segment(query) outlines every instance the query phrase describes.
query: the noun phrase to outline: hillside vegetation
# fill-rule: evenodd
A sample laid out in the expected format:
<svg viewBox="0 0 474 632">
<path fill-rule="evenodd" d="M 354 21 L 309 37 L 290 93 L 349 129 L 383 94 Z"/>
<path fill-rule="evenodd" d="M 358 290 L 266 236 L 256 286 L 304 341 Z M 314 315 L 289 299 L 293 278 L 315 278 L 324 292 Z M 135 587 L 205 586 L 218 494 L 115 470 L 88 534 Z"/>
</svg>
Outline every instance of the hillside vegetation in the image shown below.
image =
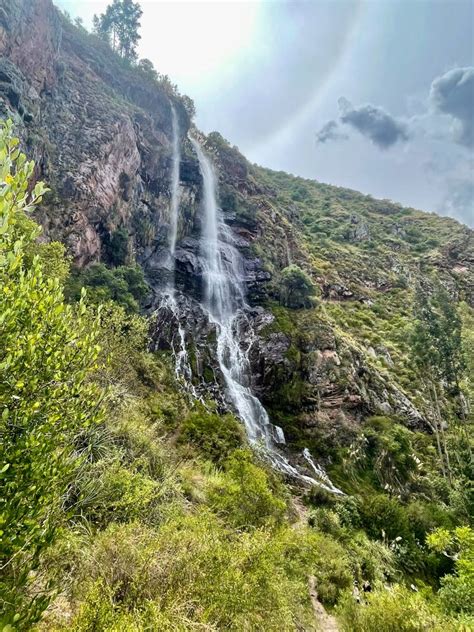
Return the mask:
<svg viewBox="0 0 474 632">
<path fill-rule="evenodd" d="M 205 329 L 192 310 L 201 298 L 199 247 L 201 175 L 187 136 L 195 106 L 148 64 L 116 54 L 104 40 L 67 21 L 47 0 L 0 1 L 0 102 L 0 475 L 0 629 L 4 631 L 132 632 L 158 630 L 310 631 L 322 628 L 321 603 L 345 632 L 465 632 L 474 628 L 473 438 L 471 404 L 474 393 L 473 232 L 456 221 L 251 164 L 216 131 L 205 137 L 192 128 L 216 167 L 221 210 L 241 253 L 246 276 L 249 327 L 240 342 L 248 348 L 252 388 L 287 438 L 286 455 L 304 468 L 301 452 L 306 447 L 344 494 L 338 495 L 285 478 L 248 444 L 242 424 L 224 403 L 215 357 L 215 331 Z M 181 130 L 180 211 L 175 287 L 188 301 L 188 351 L 192 373 L 187 382 L 176 372 L 172 325 L 156 318 L 155 310 L 164 284 L 163 253 L 168 253 L 171 105 L 175 108 Z"/>
<path fill-rule="evenodd" d="M 60 244 L 37 244 L 38 229 L 29 216 L 45 190 L 38 184 L 32 193 L 26 188 L 34 166 L 19 152 L 9 124 L 3 124 L 1 140 L 1 234 L 2 431 L 3 524 L 2 629 L 29 629 L 42 618 L 40 629 L 54 630 L 225 629 L 317 629 L 306 582 L 313 575 L 321 602 L 336 609 L 344 629 L 377 630 L 468 629 L 472 600 L 473 537 L 467 521 L 463 475 L 464 451 L 456 428 L 448 434 L 452 458 L 450 482 L 441 476 L 431 438 L 376 417 L 366 421 L 359 439 L 358 451 L 347 462 L 346 489 L 355 493 L 338 500 L 316 489 L 303 496 L 306 510 L 295 504 L 292 490 L 247 448 L 239 425 L 231 416 L 218 416 L 211 407 L 187 400 L 176 383 L 167 357 L 150 354 L 146 349 L 147 320 L 110 300 L 98 307 L 83 295 L 78 303 L 66 305 L 62 289 L 68 281 L 68 263 Z M 363 609 L 351 597 L 353 582 L 370 582 L 372 590 Z M 403 586 L 406 581 L 417 584 L 417 592 Z"/>
</svg>

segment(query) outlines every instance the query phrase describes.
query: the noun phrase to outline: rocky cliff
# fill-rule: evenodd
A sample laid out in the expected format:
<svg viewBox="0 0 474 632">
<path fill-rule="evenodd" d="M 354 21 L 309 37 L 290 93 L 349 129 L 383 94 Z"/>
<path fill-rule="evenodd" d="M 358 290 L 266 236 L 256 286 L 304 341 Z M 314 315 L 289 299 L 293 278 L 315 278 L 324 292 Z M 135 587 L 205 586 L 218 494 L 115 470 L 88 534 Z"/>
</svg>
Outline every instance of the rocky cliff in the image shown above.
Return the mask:
<svg viewBox="0 0 474 632">
<path fill-rule="evenodd" d="M 425 401 L 412 371 L 406 333 L 411 317 L 410 306 L 416 282 L 430 285 L 436 276 L 456 300 L 472 301 L 473 232 L 456 222 L 346 190 L 269 171 L 249 164 L 236 148 L 229 145 L 217 132 L 201 138 L 218 171 L 220 204 L 243 257 L 250 308 L 241 328 L 244 344 L 250 344 L 253 388 L 294 445 L 307 445 L 324 455 L 352 440 L 361 421 L 370 414 L 390 415 L 411 427 L 425 428 Z M 155 308 L 168 273 L 166 259 L 168 241 L 171 167 L 171 105 L 177 110 L 183 151 L 180 169 L 181 204 L 175 267 L 181 307 L 180 322 L 185 327 L 194 387 L 220 399 L 221 381 L 215 356 L 215 336 L 199 305 L 202 289 L 202 264 L 199 253 L 200 201 L 203 189 L 197 162 L 186 137 L 191 124 L 184 100 L 165 82 L 155 82 L 117 58 L 104 43 L 68 22 L 48 0 L 0 0 L 0 114 L 13 118 L 25 148 L 38 164 L 36 178 L 45 180 L 51 190 L 43 204 L 39 218 L 44 228 L 44 239 L 63 240 L 77 267 L 103 260 L 110 265 L 115 236 L 126 238 L 126 260 L 141 263 L 152 290 L 150 306 Z M 306 271 L 315 287 L 313 306 L 295 309 L 282 305 L 281 272 L 292 263 Z M 154 348 L 171 349 L 177 331 L 173 315 L 162 310 L 153 323 L 150 342 Z"/>
</svg>

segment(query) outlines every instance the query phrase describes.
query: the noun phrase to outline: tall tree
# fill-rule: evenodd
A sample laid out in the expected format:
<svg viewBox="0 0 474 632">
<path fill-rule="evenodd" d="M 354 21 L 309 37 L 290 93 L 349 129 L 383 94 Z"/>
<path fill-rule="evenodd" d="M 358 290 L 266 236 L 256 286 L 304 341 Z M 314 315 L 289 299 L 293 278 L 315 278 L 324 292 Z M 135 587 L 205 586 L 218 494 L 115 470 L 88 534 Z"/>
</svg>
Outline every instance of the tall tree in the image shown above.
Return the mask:
<svg viewBox="0 0 474 632">
<path fill-rule="evenodd" d="M 107 6 L 105 13 L 99 16 L 95 15 L 93 19 L 93 24 L 94 32 L 100 37 L 109 43 L 113 50 L 118 53 L 121 57 L 130 61 L 135 61 L 137 57 L 136 49 L 140 36 L 138 32 L 140 25 L 140 19 L 142 15 L 142 10 L 138 2 L 131 0 L 113 0 L 112 4 Z"/>
</svg>

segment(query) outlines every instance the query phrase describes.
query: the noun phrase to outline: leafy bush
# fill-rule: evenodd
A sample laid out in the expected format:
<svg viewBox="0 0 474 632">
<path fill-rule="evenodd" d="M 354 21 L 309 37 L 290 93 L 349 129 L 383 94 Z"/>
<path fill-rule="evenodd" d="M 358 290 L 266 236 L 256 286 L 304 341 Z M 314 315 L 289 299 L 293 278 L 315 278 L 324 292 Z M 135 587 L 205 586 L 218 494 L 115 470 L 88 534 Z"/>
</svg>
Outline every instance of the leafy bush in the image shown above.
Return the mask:
<svg viewBox="0 0 474 632">
<path fill-rule="evenodd" d="M 433 503 L 428 503 L 414 500 L 406 506 L 406 510 L 409 522 L 410 529 L 414 536 L 420 543 L 425 543 L 426 535 L 438 527 L 449 527 L 453 526 L 453 519 L 450 513 L 437 504 Z"/>
<path fill-rule="evenodd" d="M 187 444 L 197 447 L 199 451 L 205 458 L 218 463 L 229 456 L 231 452 L 241 446 L 244 438 L 241 424 L 231 414 L 221 415 L 207 411 L 201 406 L 199 410 L 195 410 L 188 414 L 180 428 L 179 440 L 180 444 Z"/>
<path fill-rule="evenodd" d="M 349 593 L 336 609 L 344 632 L 424 632 L 462 629 L 450 625 L 443 616 L 430 607 L 420 594 L 412 592 L 401 586 L 396 586 L 392 589 L 376 591 L 367 594 L 365 604 L 358 604 Z"/>
<path fill-rule="evenodd" d="M 282 270 L 281 277 L 280 296 L 280 300 L 283 305 L 292 308 L 298 308 L 309 307 L 313 304 L 311 298 L 315 293 L 315 288 L 310 278 L 299 266 L 292 264 Z"/>
<path fill-rule="evenodd" d="M 225 463 L 225 472 L 216 483 L 212 484 L 209 490 L 209 501 L 212 508 L 226 520 L 232 526 L 239 529 L 247 529 L 252 527 L 273 526 L 281 524 L 286 510 L 286 504 L 282 498 L 278 497 L 270 485 L 269 477 L 265 470 L 255 464 L 251 452 L 237 449 Z"/>
<path fill-rule="evenodd" d="M 331 606 L 335 604 L 343 593 L 352 585 L 353 577 L 351 570 L 349 558 L 343 546 L 331 537 L 320 534 L 315 534 L 315 561 L 313 569 L 313 573 L 316 580 L 316 585 L 318 596 L 323 604 Z"/>
<path fill-rule="evenodd" d="M 103 263 L 96 263 L 81 271 L 75 270 L 67 281 L 65 290 L 66 296 L 69 300 L 74 301 L 79 299 L 83 287 L 87 288 L 88 301 L 95 303 L 103 303 L 109 301 L 114 301 L 125 308 L 130 313 L 138 312 L 141 304 L 149 293 L 149 289 L 145 281 L 142 269 L 138 266 L 120 266 L 114 269 L 107 268 Z"/>
<path fill-rule="evenodd" d="M 147 371 L 146 365 L 147 361 L 146 349 L 148 325 L 146 319 L 136 314 L 130 313 L 123 307 L 111 301 L 97 307 L 93 306 L 92 312 L 97 314 L 99 320 L 101 347 L 101 366 L 97 378 L 101 386 L 107 389 L 109 404 L 114 408 L 121 404 L 124 397 L 133 391 L 136 396 L 143 386 L 144 375 Z M 149 368 L 155 370 L 155 366 Z"/>
<path fill-rule="evenodd" d="M 317 528 L 319 531 L 336 536 L 341 532 L 341 523 L 338 514 L 334 511 L 325 507 L 319 507 L 310 511 L 309 524 L 313 527 Z"/>
<path fill-rule="evenodd" d="M 368 581 L 373 586 L 384 584 L 387 581 L 393 581 L 398 574 L 396 567 L 396 561 L 394 553 L 390 548 L 381 542 L 370 540 L 362 530 L 355 532 L 350 532 L 342 538 L 342 542 L 350 561 L 350 565 L 354 579 L 361 585 L 364 581 Z"/>
<path fill-rule="evenodd" d="M 359 509 L 363 526 L 371 538 L 394 540 L 399 537 L 406 541 L 410 536 L 410 532 L 407 514 L 397 500 L 382 494 L 376 494 L 364 499 L 360 503 Z"/>
<path fill-rule="evenodd" d="M 116 460 L 101 459 L 99 462 L 89 467 L 77 478 L 72 496 L 75 500 L 74 505 L 75 510 L 96 526 L 103 528 L 113 521 L 121 522 L 133 520 L 139 518 L 145 521 L 154 521 L 154 511 L 160 496 L 160 486 L 158 482 L 143 474 L 124 467 Z"/>
<path fill-rule="evenodd" d="M 416 457 L 413 442 L 414 433 L 397 423 L 385 417 L 371 417 L 364 424 L 363 431 L 357 441 L 355 462 L 361 470 L 373 472 L 380 487 L 386 490 L 401 493 L 406 492 L 417 474 L 419 461 Z"/>
<path fill-rule="evenodd" d="M 109 433 L 109 443 L 120 451 L 121 461 L 153 479 L 161 481 L 166 477 L 169 458 L 157 429 L 151 424 L 149 417 L 137 401 L 127 402 L 121 413 L 119 419 L 108 421 Z"/>
<path fill-rule="evenodd" d="M 64 628 L 83 632 L 90 630 L 142 629 L 141 622 L 145 621 L 153 629 L 190 630 L 200 628 L 229 630 L 262 629 L 272 631 L 289 630 L 299 626 L 305 630 L 310 623 L 307 595 L 307 575 L 314 560 L 312 539 L 308 534 L 286 529 L 273 534 L 259 530 L 249 533 L 230 532 L 215 517 L 201 510 L 197 515 L 175 518 L 156 531 L 135 522 L 128 525 L 112 525 L 97 537 L 81 567 L 76 595 L 84 601 L 72 622 Z"/>
<path fill-rule="evenodd" d="M 114 266 L 124 266 L 128 257 L 128 251 L 129 235 L 126 229 L 122 227 L 113 232 L 105 243 L 104 246 L 104 253 L 106 261 L 110 262 Z"/>
<path fill-rule="evenodd" d="M 452 531 L 440 528 L 428 536 L 428 544 L 434 551 L 441 552 L 455 561 L 455 574 L 445 575 L 441 580 L 441 588 L 438 593 L 442 604 L 446 612 L 463 613 L 474 616 L 474 531 L 469 527 L 458 527 Z"/>
<path fill-rule="evenodd" d="M 99 416 L 98 394 L 90 379 L 95 367 L 99 350 L 97 343 L 98 327 L 86 315 L 86 309 L 81 299 L 75 309 L 65 304 L 59 279 L 44 276 L 39 257 L 28 258 L 28 250 L 39 231 L 33 222 L 25 220 L 25 214 L 31 212 L 40 200 L 45 187 L 38 183 L 29 194 L 29 183 L 34 167 L 17 148 L 19 142 L 11 136 L 11 123 L 3 122 L 0 134 L 0 433 L 0 468 L 2 483 L 0 528 L 2 537 L 1 561 L 2 575 L 0 582 L 1 604 L 0 627 L 10 624 L 25 628 L 39 618 L 48 601 L 48 587 L 36 596 L 28 591 L 33 571 L 37 568 L 41 553 L 54 539 L 59 519 L 61 497 L 77 464 L 74 453 L 74 435 L 84 428 L 96 422 Z"/>
</svg>

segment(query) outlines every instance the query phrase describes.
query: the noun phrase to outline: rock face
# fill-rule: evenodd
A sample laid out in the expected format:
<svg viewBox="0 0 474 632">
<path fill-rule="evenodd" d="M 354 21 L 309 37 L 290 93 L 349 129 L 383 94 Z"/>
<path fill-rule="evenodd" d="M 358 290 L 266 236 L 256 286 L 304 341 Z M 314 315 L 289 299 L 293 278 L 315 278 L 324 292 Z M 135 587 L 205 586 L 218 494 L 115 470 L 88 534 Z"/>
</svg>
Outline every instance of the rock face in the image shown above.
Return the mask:
<svg viewBox="0 0 474 632">
<path fill-rule="evenodd" d="M 184 334 L 193 388 L 198 395 L 213 396 L 224 409 L 223 384 L 216 359 L 215 330 L 201 308 L 203 266 L 200 254 L 200 207 L 202 184 L 197 159 L 187 138 L 191 123 L 185 102 L 166 82 L 156 83 L 119 60 L 103 42 L 70 24 L 53 6 L 51 0 L 0 0 L 0 115 L 12 117 L 26 152 L 37 162 L 36 178 L 45 180 L 52 191 L 46 196 L 38 217 L 44 229 L 44 238 L 64 241 L 77 267 L 108 258 L 115 233 L 127 236 L 127 260 L 141 263 L 153 292 L 151 307 L 158 308 L 171 270 L 168 254 L 172 132 L 171 105 L 177 112 L 181 138 L 180 215 L 174 265 L 178 310 L 162 304 L 151 323 L 151 348 L 180 351 L 180 326 Z M 390 202 L 373 200 L 349 191 L 269 172 L 250 165 L 237 149 L 215 132 L 199 139 L 212 158 L 219 180 L 220 206 L 242 256 L 249 306 L 238 325 L 242 343 L 249 351 L 253 392 L 261 398 L 275 423 L 283 427 L 289 440 L 304 443 L 309 436 L 323 443 L 348 443 L 367 414 L 395 415 L 411 427 L 424 428 L 423 416 L 396 380 L 396 361 L 382 339 L 370 345 L 361 337 L 352 339 L 326 309 L 288 310 L 277 318 L 280 270 L 295 262 L 311 275 L 323 304 L 329 307 L 371 306 L 395 288 L 412 282 L 421 271 L 418 217 Z M 441 271 L 452 295 L 472 300 L 473 234 L 453 224 L 441 227 L 448 235 L 435 254 L 422 260 Z M 377 240 L 385 239 L 383 252 L 377 251 Z"/>
<path fill-rule="evenodd" d="M 47 237 L 64 241 L 76 265 L 82 266 L 107 257 L 107 246 L 116 231 L 124 231 L 128 238 L 129 255 L 142 264 L 152 285 L 159 287 L 167 276 L 165 262 L 169 217 L 172 131 L 171 104 L 177 111 L 182 144 L 180 225 L 176 264 L 178 285 L 198 298 L 200 293 L 199 230 L 199 205 L 201 182 L 197 161 L 187 140 L 190 120 L 182 101 L 166 84 L 161 85 L 151 82 L 137 70 L 126 66 L 98 39 L 71 25 L 53 6 L 50 0 L 0 0 L 0 96 L 3 115 L 13 117 L 25 147 L 38 165 L 36 177 L 47 181 L 52 191 L 45 199 L 39 218 Z M 221 171 L 227 181 L 228 199 L 223 199 L 224 212 L 234 226 L 243 251 L 248 254 L 248 241 L 256 227 L 254 211 L 250 208 L 245 225 L 236 218 L 234 185 L 248 190 L 247 161 L 230 150 L 222 154 Z M 246 264 L 250 285 L 256 290 L 269 276 L 259 268 L 259 260 L 250 256 Z"/>
<path fill-rule="evenodd" d="M 133 71 L 121 66 L 107 48 L 67 22 L 48 0 L 1 0 L 0 5 L 0 53 L 3 57 L 0 66 L 0 89 L 3 96 L 3 112 L 13 117 L 26 147 L 34 156 L 38 166 L 37 177 L 47 181 L 53 192 L 46 198 L 40 219 L 48 236 L 64 239 L 77 265 L 84 265 L 101 257 L 104 243 L 117 228 L 124 227 L 131 237 L 131 248 L 139 257 L 166 225 L 170 139 L 171 130 L 170 99 L 165 92 L 142 81 L 139 90 L 134 90 Z M 183 133 L 187 132 L 189 119 L 181 103 L 176 101 Z"/>
</svg>

